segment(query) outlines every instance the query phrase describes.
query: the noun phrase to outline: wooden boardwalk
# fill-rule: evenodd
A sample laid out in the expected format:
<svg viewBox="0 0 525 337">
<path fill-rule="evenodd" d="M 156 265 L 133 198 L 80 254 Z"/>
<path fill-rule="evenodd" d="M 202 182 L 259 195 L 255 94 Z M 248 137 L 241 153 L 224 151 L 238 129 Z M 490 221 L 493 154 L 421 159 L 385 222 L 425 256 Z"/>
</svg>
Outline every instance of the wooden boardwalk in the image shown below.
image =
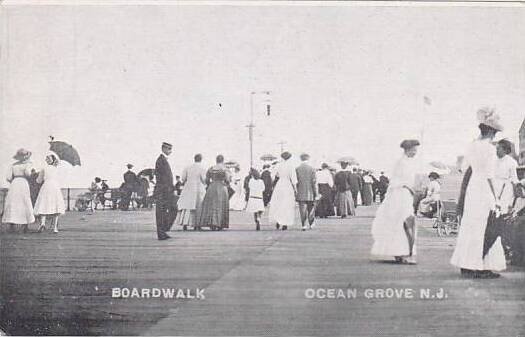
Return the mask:
<svg viewBox="0 0 525 337">
<path fill-rule="evenodd" d="M 261 232 L 255 232 L 250 215 L 238 212 L 232 213 L 232 228 L 222 232 L 184 232 L 177 228 L 172 240 L 162 242 L 155 239 L 153 211 L 100 211 L 93 214 L 70 212 L 62 220 L 62 231 L 57 235 L 49 233 L 0 233 L 0 325 L 10 334 L 63 335 L 265 335 L 452 336 L 525 336 L 525 274 L 523 269 L 511 268 L 499 280 L 464 280 L 449 263 L 455 238 L 438 238 L 427 221 L 419 225 L 418 266 L 405 266 L 370 261 L 368 253 L 371 244 L 370 229 L 375 207 L 359 207 L 357 218 L 321 220 L 313 231 L 302 232 L 297 229 L 281 232 L 266 224 Z M 204 288 L 205 299 L 131 298 L 112 298 L 111 288 Z M 356 298 L 336 299 L 307 298 L 309 289 L 355 289 Z M 388 289 L 414 289 L 415 298 L 366 298 L 367 289 Z M 429 289 L 433 293 L 442 287 L 448 297 L 421 299 L 419 291 Z"/>
</svg>

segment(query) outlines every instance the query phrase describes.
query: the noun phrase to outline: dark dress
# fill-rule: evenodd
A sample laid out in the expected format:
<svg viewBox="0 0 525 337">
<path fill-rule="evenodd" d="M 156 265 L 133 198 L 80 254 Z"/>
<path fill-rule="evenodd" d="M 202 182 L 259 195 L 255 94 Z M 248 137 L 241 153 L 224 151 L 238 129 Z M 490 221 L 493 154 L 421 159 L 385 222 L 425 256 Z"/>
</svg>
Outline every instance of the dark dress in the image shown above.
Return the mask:
<svg viewBox="0 0 525 337">
<path fill-rule="evenodd" d="M 210 168 L 206 174 L 208 186 L 202 204 L 198 217 L 196 227 L 209 227 L 212 229 L 221 229 L 229 227 L 229 204 L 228 185 L 231 177 L 228 170 L 222 165 L 217 165 Z"/>
<path fill-rule="evenodd" d="M 334 210 L 333 190 L 329 184 L 323 183 L 318 185 L 319 192 L 321 196 L 318 204 L 316 208 L 316 215 L 322 218 L 326 218 L 326 217 L 335 215 Z"/>
</svg>

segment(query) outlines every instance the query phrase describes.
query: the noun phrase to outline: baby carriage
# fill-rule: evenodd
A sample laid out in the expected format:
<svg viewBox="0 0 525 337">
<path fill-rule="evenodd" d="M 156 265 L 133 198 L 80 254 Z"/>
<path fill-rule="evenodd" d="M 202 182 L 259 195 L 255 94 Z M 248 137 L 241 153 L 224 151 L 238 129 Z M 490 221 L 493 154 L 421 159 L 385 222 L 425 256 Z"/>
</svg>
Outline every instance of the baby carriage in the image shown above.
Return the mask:
<svg viewBox="0 0 525 337">
<path fill-rule="evenodd" d="M 448 236 L 453 234 L 457 234 L 461 219 L 457 212 L 457 200 L 444 200 L 437 203 L 437 216 L 432 227 L 436 228 L 438 236 L 442 237 L 444 236 Z"/>
</svg>

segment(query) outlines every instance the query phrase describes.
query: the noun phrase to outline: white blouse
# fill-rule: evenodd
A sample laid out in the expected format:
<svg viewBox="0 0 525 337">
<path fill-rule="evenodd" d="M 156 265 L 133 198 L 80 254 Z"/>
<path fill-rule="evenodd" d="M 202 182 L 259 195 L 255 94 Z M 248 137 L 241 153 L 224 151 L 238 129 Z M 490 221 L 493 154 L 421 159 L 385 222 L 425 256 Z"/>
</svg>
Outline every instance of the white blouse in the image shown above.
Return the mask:
<svg viewBox="0 0 525 337">
<path fill-rule="evenodd" d="M 334 184 L 332 174 L 328 171 L 330 170 L 323 169 L 323 170 L 316 172 L 316 176 L 317 184 L 327 184 L 331 187 L 333 187 Z"/>
</svg>

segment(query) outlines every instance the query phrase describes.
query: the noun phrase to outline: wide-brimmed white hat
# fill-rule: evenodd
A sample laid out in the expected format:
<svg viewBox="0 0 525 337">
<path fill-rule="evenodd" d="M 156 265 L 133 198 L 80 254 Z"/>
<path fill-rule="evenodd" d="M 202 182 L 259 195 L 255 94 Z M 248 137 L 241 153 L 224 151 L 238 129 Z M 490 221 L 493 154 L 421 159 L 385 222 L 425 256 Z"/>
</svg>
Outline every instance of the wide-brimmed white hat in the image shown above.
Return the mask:
<svg viewBox="0 0 525 337">
<path fill-rule="evenodd" d="M 493 108 L 487 107 L 483 107 L 477 111 L 477 115 L 478 121 L 479 123 L 490 127 L 498 131 L 503 131 L 503 127 L 500 123 L 500 118 Z"/>
</svg>

